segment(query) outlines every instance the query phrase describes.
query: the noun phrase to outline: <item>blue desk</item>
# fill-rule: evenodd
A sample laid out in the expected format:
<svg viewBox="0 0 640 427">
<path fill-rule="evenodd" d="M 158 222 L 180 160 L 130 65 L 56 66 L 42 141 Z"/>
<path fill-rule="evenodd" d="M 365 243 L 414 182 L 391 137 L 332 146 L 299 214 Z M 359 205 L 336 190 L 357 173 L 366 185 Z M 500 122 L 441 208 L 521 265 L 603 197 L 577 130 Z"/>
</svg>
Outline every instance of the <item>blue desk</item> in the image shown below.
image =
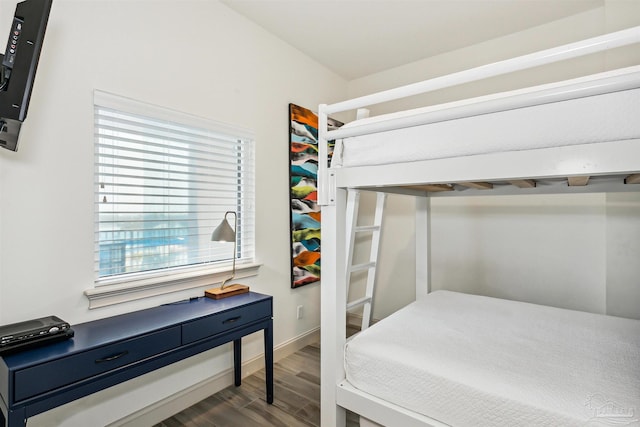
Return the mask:
<svg viewBox="0 0 640 427">
<path fill-rule="evenodd" d="M 72 339 L 0 357 L 0 419 L 6 427 L 24 427 L 28 418 L 74 400 L 226 343 L 233 342 L 234 356 L 234 377 L 236 386 L 241 385 L 241 337 L 264 330 L 266 385 L 266 398 L 268 403 L 273 403 L 273 350 L 272 297 L 251 292 L 219 300 L 203 298 L 166 305 L 72 326 L 76 334 Z"/>
</svg>

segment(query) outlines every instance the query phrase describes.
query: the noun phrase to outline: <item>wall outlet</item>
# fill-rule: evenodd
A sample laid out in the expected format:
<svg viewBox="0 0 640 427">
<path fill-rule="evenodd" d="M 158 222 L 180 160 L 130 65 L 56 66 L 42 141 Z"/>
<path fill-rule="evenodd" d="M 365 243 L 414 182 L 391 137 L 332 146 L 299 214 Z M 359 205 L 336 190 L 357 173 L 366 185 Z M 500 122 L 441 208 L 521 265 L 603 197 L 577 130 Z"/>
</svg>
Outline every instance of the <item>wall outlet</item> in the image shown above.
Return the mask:
<svg viewBox="0 0 640 427">
<path fill-rule="evenodd" d="M 297 311 L 296 313 L 297 319 L 301 319 L 303 316 L 303 307 L 304 306 L 300 305 L 298 306 L 297 307 Z"/>
</svg>

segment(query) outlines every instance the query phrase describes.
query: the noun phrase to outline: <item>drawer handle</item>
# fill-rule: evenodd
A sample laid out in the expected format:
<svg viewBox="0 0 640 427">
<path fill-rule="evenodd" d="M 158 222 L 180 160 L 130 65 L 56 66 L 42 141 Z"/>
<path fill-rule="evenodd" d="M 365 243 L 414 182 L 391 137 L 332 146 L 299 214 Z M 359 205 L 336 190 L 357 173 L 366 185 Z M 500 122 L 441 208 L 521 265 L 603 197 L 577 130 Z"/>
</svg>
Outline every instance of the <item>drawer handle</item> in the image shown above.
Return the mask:
<svg viewBox="0 0 640 427">
<path fill-rule="evenodd" d="M 96 358 L 95 363 L 100 363 L 109 362 L 120 358 L 128 354 L 128 351 L 123 351 L 123 352 L 110 356 L 103 358 L 97 359 Z"/>
<path fill-rule="evenodd" d="M 238 316 L 234 317 L 227 319 L 222 322 L 224 324 L 228 324 L 233 323 L 237 321 L 241 318 L 241 316 Z"/>
</svg>

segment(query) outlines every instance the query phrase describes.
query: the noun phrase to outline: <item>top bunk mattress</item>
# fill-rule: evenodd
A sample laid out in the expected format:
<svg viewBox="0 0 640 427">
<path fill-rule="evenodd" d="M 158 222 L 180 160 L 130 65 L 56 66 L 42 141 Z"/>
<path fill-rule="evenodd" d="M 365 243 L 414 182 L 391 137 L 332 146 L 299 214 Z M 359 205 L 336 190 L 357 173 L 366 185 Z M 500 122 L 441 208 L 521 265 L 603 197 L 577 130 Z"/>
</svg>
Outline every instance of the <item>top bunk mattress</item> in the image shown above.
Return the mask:
<svg viewBox="0 0 640 427">
<path fill-rule="evenodd" d="M 346 378 L 355 387 L 379 398 L 453 426 L 542 426 L 633 425 L 640 422 L 640 321 L 446 291 L 436 291 L 404 308 L 352 338 L 346 345 L 345 358 Z"/>
<path fill-rule="evenodd" d="M 445 104 L 363 119 L 347 124 L 341 130 L 359 126 L 395 122 L 413 123 L 416 118 L 427 123 L 402 128 L 337 139 L 331 167 L 351 167 L 398 163 L 494 153 L 595 143 L 640 138 L 640 121 L 636 118 L 640 107 L 640 67 L 636 66 L 583 78 Z M 610 84 L 622 78 L 624 83 Z M 567 99 L 574 94 L 581 97 Z"/>
</svg>

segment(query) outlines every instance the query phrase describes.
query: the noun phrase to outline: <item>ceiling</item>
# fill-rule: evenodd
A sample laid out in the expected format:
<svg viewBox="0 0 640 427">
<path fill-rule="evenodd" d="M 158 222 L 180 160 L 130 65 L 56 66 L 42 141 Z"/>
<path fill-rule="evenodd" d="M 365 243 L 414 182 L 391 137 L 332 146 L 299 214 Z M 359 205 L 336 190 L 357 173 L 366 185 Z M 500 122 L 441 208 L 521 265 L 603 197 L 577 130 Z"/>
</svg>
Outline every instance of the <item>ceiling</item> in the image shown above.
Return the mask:
<svg viewBox="0 0 640 427">
<path fill-rule="evenodd" d="M 605 0 L 222 0 L 226 5 L 348 80 L 354 79 L 446 52 L 523 30 L 602 6 Z"/>
</svg>

